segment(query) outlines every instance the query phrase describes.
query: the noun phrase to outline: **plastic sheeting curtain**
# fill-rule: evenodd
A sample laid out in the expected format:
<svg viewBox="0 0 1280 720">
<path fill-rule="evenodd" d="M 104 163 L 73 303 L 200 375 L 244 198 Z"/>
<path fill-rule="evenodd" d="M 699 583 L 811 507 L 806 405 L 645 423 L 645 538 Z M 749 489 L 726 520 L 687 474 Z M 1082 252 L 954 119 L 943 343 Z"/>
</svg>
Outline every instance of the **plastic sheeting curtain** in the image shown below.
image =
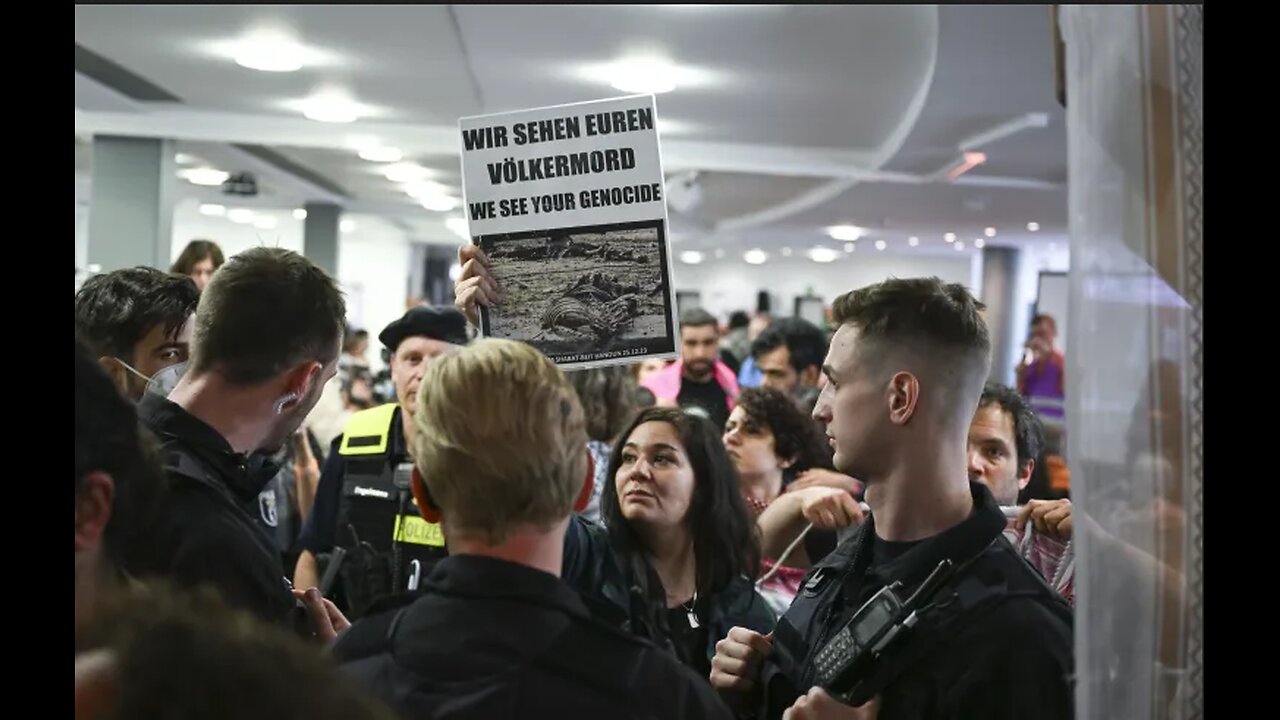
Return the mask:
<svg viewBox="0 0 1280 720">
<path fill-rule="evenodd" d="M 1168 4 L 1164 6 L 1062 6 L 1057 17 L 1066 49 L 1065 68 L 1070 180 L 1071 303 L 1067 393 L 1076 545 L 1077 718 L 1201 718 L 1202 710 L 1202 359 L 1202 7 Z"/>
</svg>

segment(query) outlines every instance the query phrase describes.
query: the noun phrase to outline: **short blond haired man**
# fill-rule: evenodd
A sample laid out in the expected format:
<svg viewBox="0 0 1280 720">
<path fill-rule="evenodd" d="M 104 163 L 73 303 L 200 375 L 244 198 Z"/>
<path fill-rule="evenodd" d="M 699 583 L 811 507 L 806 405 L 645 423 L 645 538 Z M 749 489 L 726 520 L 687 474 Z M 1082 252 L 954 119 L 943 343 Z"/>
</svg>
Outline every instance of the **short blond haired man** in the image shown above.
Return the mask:
<svg viewBox="0 0 1280 720">
<path fill-rule="evenodd" d="M 406 608 L 356 623 L 333 649 L 351 675 L 407 718 L 434 717 L 447 708 L 451 717 L 529 716 L 727 718 L 731 715 L 706 682 L 652 645 L 594 621 L 579 596 L 560 579 L 564 538 L 571 511 L 584 508 L 593 486 L 583 411 L 572 386 L 558 368 L 529 345 L 490 338 L 440 356 L 424 373 L 416 415 L 414 494 L 424 517 L 441 523 L 450 556 L 437 564 L 423 582 L 423 595 Z"/>
</svg>

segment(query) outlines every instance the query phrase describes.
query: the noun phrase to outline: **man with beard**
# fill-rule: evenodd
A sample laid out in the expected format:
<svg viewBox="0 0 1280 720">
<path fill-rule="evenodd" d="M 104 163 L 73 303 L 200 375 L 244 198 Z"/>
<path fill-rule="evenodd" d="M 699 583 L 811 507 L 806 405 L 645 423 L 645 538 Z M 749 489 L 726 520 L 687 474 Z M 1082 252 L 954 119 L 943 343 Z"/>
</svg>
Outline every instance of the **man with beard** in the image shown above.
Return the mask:
<svg viewBox="0 0 1280 720">
<path fill-rule="evenodd" d="M 735 374 L 720 358 L 719 328 L 715 317 L 705 310 L 696 308 L 682 312 L 680 320 L 681 359 L 645 379 L 643 385 L 652 391 L 659 405 L 677 406 L 708 418 L 718 428 L 724 427 L 739 390 Z"/>
</svg>

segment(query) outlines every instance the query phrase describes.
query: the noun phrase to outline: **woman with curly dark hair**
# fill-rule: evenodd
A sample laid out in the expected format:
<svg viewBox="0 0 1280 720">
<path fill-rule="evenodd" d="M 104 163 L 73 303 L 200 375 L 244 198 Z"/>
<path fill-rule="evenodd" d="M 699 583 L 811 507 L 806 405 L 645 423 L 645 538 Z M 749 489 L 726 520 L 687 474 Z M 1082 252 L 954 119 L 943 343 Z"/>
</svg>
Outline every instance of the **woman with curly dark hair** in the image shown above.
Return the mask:
<svg viewBox="0 0 1280 720">
<path fill-rule="evenodd" d="M 724 429 L 723 443 L 738 472 L 742 495 L 757 517 L 780 496 L 799 474 L 812 469 L 831 469 L 831 451 L 817 423 L 802 413 L 788 395 L 776 390 L 761 387 L 746 389 L 741 393 Z M 822 531 L 810 531 L 805 537 L 805 544 L 793 547 L 783 566 L 775 568 L 777 558 L 767 558 L 762 566 L 768 578 L 758 588 L 777 612 L 783 612 L 794 598 L 801 580 L 811 562 L 826 554 L 834 545 L 833 535 Z"/>
<path fill-rule="evenodd" d="M 707 419 L 672 408 L 652 408 L 642 411 L 621 434 L 611 454 L 602 500 L 602 515 L 608 529 L 575 516 L 567 532 L 562 576 L 581 593 L 595 615 L 672 651 L 686 665 L 707 678 L 716 643 L 735 625 L 766 633 L 772 630 L 776 618 L 768 603 L 753 588 L 760 557 L 755 525 L 740 493 L 737 476 L 714 427 Z"/>
</svg>

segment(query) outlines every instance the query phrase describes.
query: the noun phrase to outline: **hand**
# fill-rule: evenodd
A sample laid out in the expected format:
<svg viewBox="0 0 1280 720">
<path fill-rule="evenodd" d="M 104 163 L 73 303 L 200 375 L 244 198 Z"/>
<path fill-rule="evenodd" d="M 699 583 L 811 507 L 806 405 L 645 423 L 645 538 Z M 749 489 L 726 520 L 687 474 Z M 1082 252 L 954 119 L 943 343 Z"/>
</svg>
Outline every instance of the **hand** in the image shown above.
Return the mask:
<svg viewBox="0 0 1280 720">
<path fill-rule="evenodd" d="M 294 598 L 300 599 L 307 610 L 312 622 L 315 636 L 324 643 L 329 643 L 339 634 L 349 628 L 351 624 L 333 602 L 321 596 L 317 588 L 313 587 L 304 591 L 293 589 Z"/>
<path fill-rule="evenodd" d="M 746 691 L 752 689 L 759 674 L 761 661 L 772 653 L 772 633 L 764 635 L 742 627 L 735 626 L 731 628 L 727 636 L 716 643 L 716 655 L 712 658 L 710 680 L 712 687 L 718 690 Z"/>
<path fill-rule="evenodd" d="M 864 513 L 852 495 L 844 490 L 833 487 L 816 485 L 797 491 L 801 497 L 801 512 L 805 519 L 819 529 L 836 530 L 860 524 L 864 521 Z"/>
<path fill-rule="evenodd" d="M 1021 509 L 1015 523 L 1015 528 L 1021 533 L 1029 520 L 1037 532 L 1064 540 L 1070 540 L 1072 536 L 1072 505 L 1069 499 L 1057 500 L 1031 500 Z"/>
<path fill-rule="evenodd" d="M 814 686 L 808 694 L 797 699 L 791 707 L 783 713 L 782 720 L 874 720 L 878 717 L 879 697 L 874 698 L 865 704 L 857 707 L 851 707 L 833 698 L 824 689 Z"/>
<path fill-rule="evenodd" d="M 479 325 L 478 305 L 482 305 L 487 307 L 501 303 L 503 299 L 498 292 L 496 282 L 492 279 L 490 261 L 479 247 L 474 245 L 464 245 L 459 250 L 459 261 L 461 272 L 455 286 L 455 307 L 462 312 L 473 325 Z"/>
<path fill-rule="evenodd" d="M 831 470 L 819 468 L 813 468 L 800 473 L 795 480 L 788 487 L 788 492 L 814 486 L 821 486 L 839 488 L 852 495 L 857 495 L 862 489 L 862 484 L 850 476 Z"/>
</svg>

